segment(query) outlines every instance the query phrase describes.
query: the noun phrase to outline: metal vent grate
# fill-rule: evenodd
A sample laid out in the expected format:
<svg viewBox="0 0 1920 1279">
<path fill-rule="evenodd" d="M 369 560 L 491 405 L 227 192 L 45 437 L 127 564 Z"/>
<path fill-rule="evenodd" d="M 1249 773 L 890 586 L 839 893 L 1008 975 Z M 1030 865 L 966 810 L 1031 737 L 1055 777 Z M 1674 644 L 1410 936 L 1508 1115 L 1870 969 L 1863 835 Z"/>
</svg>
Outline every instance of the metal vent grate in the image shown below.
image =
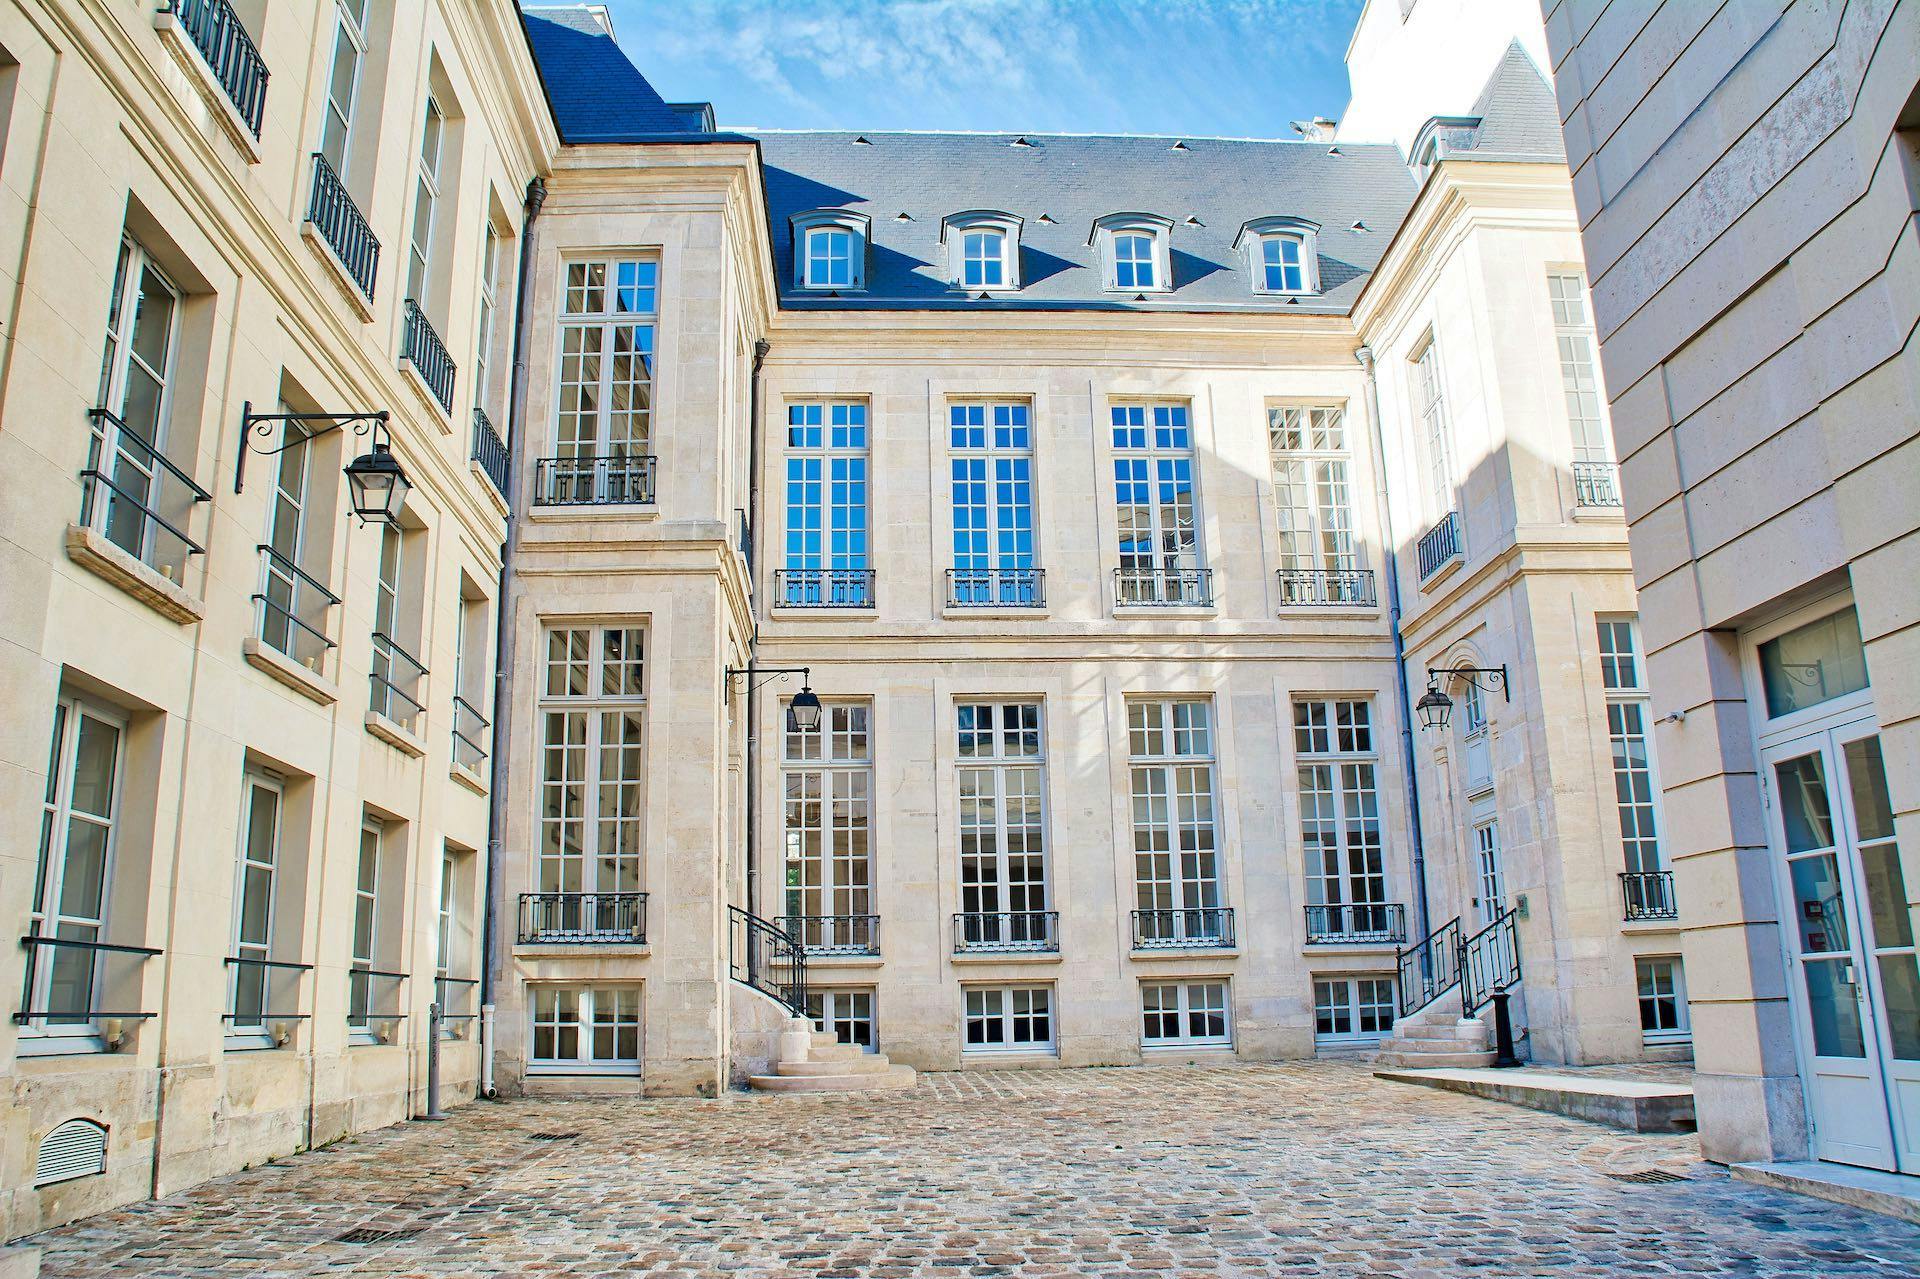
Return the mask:
<svg viewBox="0 0 1920 1279">
<path fill-rule="evenodd" d="M 576 1132 L 539 1132 L 529 1134 L 529 1140 L 546 1142 L 559 1141 L 570 1141 L 578 1138 L 580 1134 Z"/>
<path fill-rule="evenodd" d="M 39 1146 L 34 1185 L 39 1187 L 105 1172 L 108 1129 L 95 1122 L 81 1117 L 63 1122 L 47 1134 Z"/>
<path fill-rule="evenodd" d="M 336 1242 L 355 1244 L 373 1244 L 411 1239 L 422 1233 L 422 1227 L 401 1228 L 389 1228 L 359 1227 L 336 1237 Z"/>
<path fill-rule="evenodd" d="M 1688 1179 L 1672 1172 L 1654 1169 L 1624 1173 L 1611 1173 L 1605 1174 L 1616 1181 L 1640 1185 L 1653 1185 L 1670 1184 L 1684 1181 Z"/>
</svg>

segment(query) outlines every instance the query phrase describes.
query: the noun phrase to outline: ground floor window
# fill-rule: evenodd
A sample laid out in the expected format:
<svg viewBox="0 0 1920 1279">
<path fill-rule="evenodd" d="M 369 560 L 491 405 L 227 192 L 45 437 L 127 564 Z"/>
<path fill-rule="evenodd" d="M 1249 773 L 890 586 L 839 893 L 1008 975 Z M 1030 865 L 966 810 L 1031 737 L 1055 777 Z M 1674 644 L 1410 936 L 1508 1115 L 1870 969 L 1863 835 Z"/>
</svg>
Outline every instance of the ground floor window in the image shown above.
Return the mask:
<svg viewBox="0 0 1920 1279">
<path fill-rule="evenodd" d="M 638 1073 L 640 1068 L 640 989 L 636 986 L 532 986 L 532 1040 L 528 1071 L 548 1073 Z"/>
<path fill-rule="evenodd" d="M 876 1042 L 874 1030 L 874 992 L 869 989 L 812 989 L 807 994 L 808 1012 L 816 1030 L 835 1034 L 841 1043 L 859 1046 L 867 1052 L 875 1051 Z"/>
<path fill-rule="evenodd" d="M 1647 1045 L 1690 1042 L 1691 1034 L 1681 958 L 1677 957 L 1643 957 L 1635 960 L 1640 1018 L 1644 1041 Z"/>
<path fill-rule="evenodd" d="M 1391 1031 L 1395 1016 L 1395 1000 L 1393 978 L 1386 976 L 1314 978 L 1315 1045 L 1376 1042 Z"/>
<path fill-rule="evenodd" d="M 1162 982 L 1142 983 L 1142 1043 L 1147 1046 L 1170 1045 L 1231 1045 L 1226 982 L 1222 981 Z"/>
<path fill-rule="evenodd" d="M 970 987 L 965 990 L 964 1050 L 970 1052 L 999 1051 L 1053 1052 L 1052 988 L 1045 986 L 1029 987 Z"/>
</svg>

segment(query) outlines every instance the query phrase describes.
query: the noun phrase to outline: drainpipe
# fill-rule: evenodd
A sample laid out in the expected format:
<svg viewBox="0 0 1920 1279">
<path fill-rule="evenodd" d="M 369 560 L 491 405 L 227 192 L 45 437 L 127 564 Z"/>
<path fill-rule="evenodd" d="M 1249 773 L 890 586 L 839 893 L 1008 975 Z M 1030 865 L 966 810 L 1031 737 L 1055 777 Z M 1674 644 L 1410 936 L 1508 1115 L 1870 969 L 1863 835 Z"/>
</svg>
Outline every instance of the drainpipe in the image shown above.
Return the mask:
<svg viewBox="0 0 1920 1279">
<path fill-rule="evenodd" d="M 757 690 L 749 675 L 745 695 L 745 713 L 747 718 L 745 819 L 746 909 L 749 915 L 759 915 L 759 873 L 756 859 L 760 744 L 757 711 Z M 761 434 L 761 379 L 763 364 L 772 344 L 762 337 L 754 343 L 750 384 L 749 499 L 747 518 L 748 567 L 751 593 L 759 544 L 757 525 L 759 509 Z M 757 636 L 757 617 L 748 642 L 747 668 L 752 669 Z"/>
<path fill-rule="evenodd" d="M 1408 800 L 1411 835 L 1411 861 L 1417 936 L 1424 939 L 1431 932 L 1424 845 L 1413 732 L 1413 711 L 1401 625 L 1403 612 L 1397 561 L 1397 544 L 1393 532 L 1388 487 L 1388 476 L 1378 395 L 1374 352 L 1362 345 L 1355 354 L 1365 374 L 1365 396 L 1378 489 L 1378 505 L 1386 556 L 1385 575 L 1388 593 L 1397 693 L 1400 705 L 1402 761 Z"/>
<path fill-rule="evenodd" d="M 490 769 L 486 888 L 484 898 L 480 999 L 481 1077 L 478 1093 L 484 1098 L 496 1096 L 493 1071 L 495 978 L 502 904 L 499 898 L 506 810 L 507 762 L 502 745 L 512 710 L 513 637 L 510 564 L 519 540 L 519 526 L 510 513 L 501 558 L 497 592 L 493 709 L 494 738 Z M 510 376 L 507 440 L 510 509 L 518 495 L 511 492 L 525 430 L 525 344 L 535 223 L 546 198 L 545 179 L 535 176 L 526 187 L 518 268 Z"/>
</svg>

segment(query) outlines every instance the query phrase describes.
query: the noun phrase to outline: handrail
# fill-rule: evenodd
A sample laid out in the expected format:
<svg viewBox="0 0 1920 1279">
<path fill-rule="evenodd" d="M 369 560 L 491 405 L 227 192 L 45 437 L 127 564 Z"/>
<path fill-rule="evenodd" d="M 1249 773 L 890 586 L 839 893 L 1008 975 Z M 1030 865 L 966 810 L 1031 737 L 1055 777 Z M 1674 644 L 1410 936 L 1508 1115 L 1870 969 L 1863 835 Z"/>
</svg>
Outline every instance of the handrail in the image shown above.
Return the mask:
<svg viewBox="0 0 1920 1279">
<path fill-rule="evenodd" d="M 1623 904 L 1623 918 L 1628 921 L 1652 919 L 1677 919 L 1678 913 L 1671 870 L 1645 872 L 1621 872 L 1620 876 Z"/>
<path fill-rule="evenodd" d="M 1413 945 L 1396 951 L 1397 989 L 1401 1016 L 1405 1017 L 1432 1002 L 1459 982 L 1463 945 L 1459 918 L 1454 917 Z"/>
<path fill-rule="evenodd" d="M 360 975 L 390 979 L 406 980 L 412 975 L 408 972 L 380 970 L 358 965 L 350 965 L 348 971 L 352 975 Z"/>
<path fill-rule="evenodd" d="M 228 0 L 167 0 L 167 9 L 180 21 L 237 111 L 257 140 L 261 136 L 266 88 L 270 74 L 260 52 Z"/>
<path fill-rule="evenodd" d="M 1377 602 L 1374 575 L 1372 569 L 1280 569 L 1276 571 L 1282 606 L 1330 606 L 1375 607 Z"/>
<path fill-rule="evenodd" d="M 532 505 L 651 505 L 655 500 L 657 457 L 650 453 L 573 457 L 547 457 L 536 459 L 535 490 Z"/>
<path fill-rule="evenodd" d="M 987 568 L 950 568 L 946 570 L 948 586 L 947 605 L 956 608 L 979 607 L 983 608 L 1004 607 L 1036 608 L 1045 606 L 1044 586 L 1045 570 L 1035 567 L 991 567 Z"/>
<path fill-rule="evenodd" d="M 796 1017 L 808 1017 L 807 951 L 798 940 L 779 926 L 729 904 L 729 976 L 780 1002 Z"/>
<path fill-rule="evenodd" d="M 1519 983 L 1521 971 L 1515 909 L 1508 908 L 1462 945 L 1461 978 L 1463 1016 L 1470 1016 L 1500 993 Z"/>
<path fill-rule="evenodd" d="M 952 915 L 953 947 L 957 953 L 991 952 L 995 953 L 1056 952 L 1060 949 L 1058 930 L 1059 911 L 1055 910 L 960 912 Z"/>
<path fill-rule="evenodd" d="M 243 965 L 287 970 L 310 971 L 314 968 L 312 964 L 277 961 L 240 956 L 228 956 L 223 959 L 224 965 Z"/>
<path fill-rule="evenodd" d="M 414 674 L 407 679 L 415 683 L 428 675 L 427 669 L 394 641 L 391 636 L 383 632 L 375 632 L 372 637 L 376 657 L 384 652 L 390 662 L 395 655 L 412 668 Z M 393 673 L 390 666 L 387 676 L 375 671 L 370 672 L 371 683 L 377 689 L 383 689 L 392 696 L 398 698 L 410 707 L 415 715 L 424 714 L 426 707 L 415 696 L 401 688 L 391 677 Z M 388 713 L 390 705 L 383 699 L 380 705 L 373 708 L 383 715 Z"/>
<path fill-rule="evenodd" d="M 329 605 L 337 605 L 341 603 L 341 598 L 334 594 L 326 584 L 302 568 L 288 557 L 280 553 L 267 543 L 257 544 L 257 550 L 264 553 L 277 564 L 298 577 L 321 594 Z"/>
<path fill-rule="evenodd" d="M 863 568 L 783 568 L 775 571 L 775 604 L 782 607 L 797 608 L 875 608 L 877 580 L 876 569 Z"/>
<path fill-rule="evenodd" d="M 880 916 L 876 913 L 850 914 L 790 915 L 782 916 L 782 928 L 810 953 L 879 954 Z"/>
<path fill-rule="evenodd" d="M 519 895 L 518 938 L 519 944 L 646 944 L 646 910 L 648 894 L 642 891 L 584 892 L 528 892 Z"/>
<path fill-rule="evenodd" d="M 1234 947 L 1237 943 L 1235 929 L 1235 911 L 1232 907 L 1211 906 L 1207 907 L 1178 907 L 1133 909 L 1131 916 L 1134 949 L 1170 949 L 1183 948 L 1206 949 Z"/>
<path fill-rule="evenodd" d="M 28 950 L 22 1005 L 29 1001 L 38 984 L 38 956 L 32 952 L 39 947 L 66 948 L 101 954 L 134 956 L 143 961 L 164 953 L 157 948 L 65 938 L 31 932 L 20 938 L 21 945 Z M 157 1016 L 153 1012 L 97 1010 L 91 1007 L 35 1009 L 23 1006 L 10 1017 L 14 1024 L 23 1026 L 35 1021 L 59 1019 L 58 1026 L 79 1025 L 107 1019 L 128 1020 L 145 1020 Z M 89 1006 L 96 993 L 90 983 L 83 999 Z"/>
<path fill-rule="evenodd" d="M 153 957 L 163 953 L 162 949 L 119 944 L 85 941 L 80 939 L 62 938 L 40 934 L 31 934 L 20 937 L 21 944 L 26 947 L 43 946 L 65 947 L 84 950 Z"/>
<path fill-rule="evenodd" d="M 90 419 L 103 419 L 112 424 L 123 443 L 129 442 L 144 452 L 185 486 L 192 494 L 196 503 L 211 500 L 212 495 L 159 449 L 139 436 L 114 412 L 103 407 L 93 407 L 86 412 Z"/>
<path fill-rule="evenodd" d="M 1129 568 L 1123 566 L 1113 569 L 1115 605 L 1125 607 L 1213 607 L 1212 568 L 1174 569 L 1154 566 Z"/>
<path fill-rule="evenodd" d="M 1306 942 L 1310 945 L 1338 944 L 1403 943 L 1406 937 L 1405 907 L 1402 903 L 1361 902 L 1357 903 L 1310 903 L 1305 906 Z"/>
</svg>

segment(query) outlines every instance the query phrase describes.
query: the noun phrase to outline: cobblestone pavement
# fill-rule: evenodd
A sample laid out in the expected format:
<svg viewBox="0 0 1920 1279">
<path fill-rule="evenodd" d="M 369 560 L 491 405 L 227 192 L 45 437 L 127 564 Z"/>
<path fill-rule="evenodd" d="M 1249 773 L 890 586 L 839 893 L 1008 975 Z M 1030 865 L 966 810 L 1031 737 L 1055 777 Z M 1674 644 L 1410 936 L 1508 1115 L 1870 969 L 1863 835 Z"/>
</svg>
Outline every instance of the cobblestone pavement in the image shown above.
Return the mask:
<svg viewBox="0 0 1920 1279">
<path fill-rule="evenodd" d="M 934 1074 L 909 1092 L 866 1098 L 739 1096 L 713 1101 L 602 1099 L 469 1105 L 444 1124 L 407 1124 L 41 1235 L 46 1276 L 303 1276 L 758 1277 L 903 1276 L 1593 1276 L 1920 1276 L 1920 1227 L 1742 1183 L 1699 1161 L 1691 1136 L 1641 1136 L 1440 1091 L 1377 1081 L 1358 1064 L 1310 1064 Z M 1648 1184 L 1617 1179 L 1635 1171 L 1678 1174 L 1679 1182 Z M 341 1242 L 351 1230 L 403 1232 L 374 1242 Z"/>
</svg>

